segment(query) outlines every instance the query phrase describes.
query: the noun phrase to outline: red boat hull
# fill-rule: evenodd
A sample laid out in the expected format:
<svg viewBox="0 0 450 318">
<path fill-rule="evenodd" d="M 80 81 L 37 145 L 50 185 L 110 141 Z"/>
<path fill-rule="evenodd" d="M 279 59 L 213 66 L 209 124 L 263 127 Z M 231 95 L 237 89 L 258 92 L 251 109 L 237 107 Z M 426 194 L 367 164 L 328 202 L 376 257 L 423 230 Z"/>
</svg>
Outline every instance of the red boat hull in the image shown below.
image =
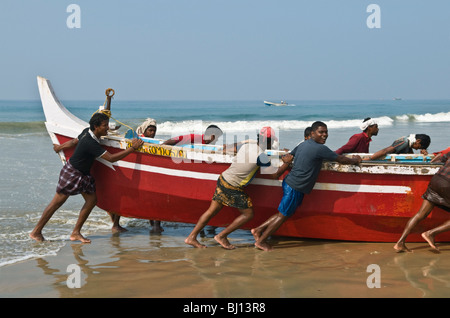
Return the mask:
<svg viewBox="0 0 450 318">
<path fill-rule="evenodd" d="M 275 235 L 284 236 L 352 241 L 393 242 L 398 240 L 407 222 L 419 209 L 422 203 L 422 195 L 426 189 L 432 175 L 408 174 L 410 175 L 341 172 L 322 169 L 316 185 L 322 185 L 306 195 L 302 204 L 293 216 L 281 226 Z M 188 162 L 177 162 L 168 156 L 134 152 L 112 167 L 96 160 L 92 170 L 97 186 L 98 206 L 107 211 L 127 217 L 187 223 L 196 223 L 203 212 L 209 207 L 215 188 L 217 176 L 230 165 L 226 163 Z M 263 182 L 253 182 L 245 189 L 254 202 L 255 217 L 243 227 L 249 229 L 259 225 L 276 212 L 282 195 L 281 181 L 270 185 L 262 184 L 266 178 L 262 173 L 255 177 Z M 449 219 L 448 213 L 436 207 L 429 216 L 422 222 L 408 238 L 408 242 L 423 241 L 420 235 L 423 231 L 434 227 Z M 222 227 L 230 223 L 239 213 L 236 209 L 227 207 L 211 220 L 210 225 Z M 444 233 L 436 237 L 436 241 L 450 241 L 450 233 Z M 70 139 L 57 134 L 60 144 Z M 113 147 L 105 147 L 109 152 L 113 153 L 120 150 Z M 378 186 L 383 190 L 379 192 L 370 190 Z M 65 153 L 68 159 L 74 150 L 72 150 Z"/>
</svg>

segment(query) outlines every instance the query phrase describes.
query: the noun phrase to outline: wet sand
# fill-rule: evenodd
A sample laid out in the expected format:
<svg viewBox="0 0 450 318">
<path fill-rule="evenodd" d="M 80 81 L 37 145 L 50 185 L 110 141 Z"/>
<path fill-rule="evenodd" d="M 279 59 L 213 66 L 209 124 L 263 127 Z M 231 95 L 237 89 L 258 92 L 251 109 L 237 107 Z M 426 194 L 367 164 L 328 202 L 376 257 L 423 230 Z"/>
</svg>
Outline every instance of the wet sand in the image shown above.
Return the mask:
<svg viewBox="0 0 450 318">
<path fill-rule="evenodd" d="M 441 253 L 433 252 L 426 243 L 411 243 L 407 246 L 412 249 L 414 253 L 395 253 L 392 243 L 362 243 L 283 238 L 273 238 L 274 250 L 266 253 L 253 247 L 253 239 L 249 231 L 237 231 L 229 240 L 239 248 L 230 251 L 222 248 L 213 240 L 213 229 L 199 240 L 209 248 L 196 249 L 183 243 L 185 238 L 192 229 L 192 225 L 167 225 L 162 235 L 150 233 L 149 228 L 129 228 L 128 232 L 117 234 L 105 232 L 90 236 L 91 244 L 76 243 L 68 241 L 56 256 L 49 256 L 0 267 L 0 297 L 53 298 L 187 298 L 384 298 L 450 297 L 450 244 L 440 243 Z M 69 288 L 68 278 L 75 272 L 66 270 L 70 264 L 76 264 L 81 269 L 80 288 Z M 372 271 L 370 264 L 378 265 L 379 271 Z"/>
</svg>

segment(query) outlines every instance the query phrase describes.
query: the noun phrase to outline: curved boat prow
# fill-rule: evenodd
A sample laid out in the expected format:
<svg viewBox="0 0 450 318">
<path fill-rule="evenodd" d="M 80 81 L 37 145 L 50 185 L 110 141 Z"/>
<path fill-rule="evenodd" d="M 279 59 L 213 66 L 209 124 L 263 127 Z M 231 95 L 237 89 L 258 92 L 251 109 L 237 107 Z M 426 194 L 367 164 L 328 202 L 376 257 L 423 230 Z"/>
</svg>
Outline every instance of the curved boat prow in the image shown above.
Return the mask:
<svg viewBox="0 0 450 318">
<path fill-rule="evenodd" d="M 75 116 L 67 110 L 57 98 L 54 92 L 50 81 L 38 75 L 37 79 L 40 96 L 46 120 L 45 125 L 50 135 L 53 139 L 52 133 L 57 133 L 75 138 L 85 128 L 89 126 L 89 124 Z"/>
</svg>

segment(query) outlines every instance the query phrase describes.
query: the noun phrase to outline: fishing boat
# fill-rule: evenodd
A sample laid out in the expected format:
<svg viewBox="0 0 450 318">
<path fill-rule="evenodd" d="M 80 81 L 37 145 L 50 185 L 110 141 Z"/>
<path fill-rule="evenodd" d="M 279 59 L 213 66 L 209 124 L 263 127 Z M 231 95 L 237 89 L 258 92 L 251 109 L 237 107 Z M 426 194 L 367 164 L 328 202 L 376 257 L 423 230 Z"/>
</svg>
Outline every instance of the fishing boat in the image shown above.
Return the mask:
<svg viewBox="0 0 450 318">
<path fill-rule="evenodd" d="M 289 104 L 284 101 L 279 102 L 281 103 L 276 103 L 267 101 L 264 101 L 264 104 L 267 106 L 286 106 Z"/>
<path fill-rule="evenodd" d="M 422 201 L 421 196 L 427 188 L 428 182 L 441 166 L 429 162 L 430 157 L 415 155 L 401 157 L 392 155 L 386 160 L 365 162 L 360 165 L 343 165 L 336 162 L 324 162 L 313 191 L 307 195 L 295 214 L 284 223 L 274 235 L 282 236 L 336 240 L 378 242 L 395 242 L 399 237 L 408 219 L 418 211 Z M 220 146 L 193 145 L 182 147 L 162 145 L 158 140 L 147 139 L 141 149 L 113 164 L 97 158 L 91 171 L 97 183 L 98 208 L 126 217 L 186 223 L 196 223 L 201 215 L 209 206 L 219 176 L 230 164 L 234 154 L 224 154 Z M 88 123 L 73 115 L 58 99 L 49 80 L 38 76 L 38 86 L 46 120 L 45 125 L 53 143 L 61 144 L 79 135 Z M 276 212 L 282 195 L 281 185 L 283 176 L 278 180 L 270 179 L 264 172 L 259 172 L 245 190 L 254 202 L 255 217 L 244 226 L 245 230 L 259 225 Z M 436 207 L 409 237 L 408 241 L 423 241 L 419 233 L 439 224 L 448 219 L 448 213 Z M 101 138 L 101 145 L 111 153 L 130 147 L 132 136 L 112 131 L 106 136 Z M 236 209 L 226 207 L 210 221 L 210 225 L 222 227 L 230 223 L 239 213 Z M 73 154 L 74 149 L 69 149 L 60 154 L 63 163 Z M 268 155 L 277 163 L 282 152 L 274 151 Z M 450 233 L 444 233 L 437 237 L 436 241 L 449 241 Z"/>
</svg>

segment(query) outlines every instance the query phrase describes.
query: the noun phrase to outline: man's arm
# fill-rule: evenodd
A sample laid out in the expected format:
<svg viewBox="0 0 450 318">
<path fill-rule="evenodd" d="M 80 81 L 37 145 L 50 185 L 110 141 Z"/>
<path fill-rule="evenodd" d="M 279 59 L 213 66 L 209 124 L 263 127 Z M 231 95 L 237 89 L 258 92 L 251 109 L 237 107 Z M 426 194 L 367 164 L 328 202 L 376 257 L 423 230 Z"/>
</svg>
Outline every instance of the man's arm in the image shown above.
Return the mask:
<svg viewBox="0 0 450 318">
<path fill-rule="evenodd" d="M 181 136 L 173 137 L 167 140 L 162 143 L 164 145 L 175 145 L 179 143 L 181 144 L 179 145 L 186 144 L 191 144 L 198 140 L 196 140 L 196 136 L 198 136 L 199 135 L 194 135 L 190 134 L 192 135 L 185 135 Z M 201 143 L 201 139 L 199 140 L 199 143 Z"/>
<path fill-rule="evenodd" d="M 54 144 L 53 147 L 54 151 L 57 153 L 65 149 L 68 149 L 74 147 L 78 144 L 78 138 L 73 138 L 73 139 L 66 142 L 61 145 Z"/>
<path fill-rule="evenodd" d="M 222 147 L 222 153 L 224 154 L 228 153 L 232 153 L 236 154 L 238 150 L 240 143 L 236 143 L 232 144 L 224 144 Z"/>
<path fill-rule="evenodd" d="M 229 153 L 237 153 L 241 147 L 245 144 L 249 143 L 250 140 L 246 139 L 248 140 L 245 140 L 231 144 L 224 144 L 222 150 L 222 151 L 224 154 Z"/>
<path fill-rule="evenodd" d="M 450 153 L 446 153 L 444 154 L 440 153 L 438 154 L 430 161 L 434 163 L 435 162 L 439 162 L 444 163 L 448 160 L 449 160 L 450 157 Z"/>
<path fill-rule="evenodd" d="M 129 154 L 137 149 L 142 146 L 143 142 L 141 139 L 133 139 L 132 142 L 132 146 L 120 152 L 113 154 L 110 153 L 106 151 L 101 157 L 101 158 L 106 160 L 110 162 L 115 162 L 124 158 Z"/>
<path fill-rule="evenodd" d="M 275 173 L 268 175 L 273 179 L 278 179 L 281 175 L 285 174 L 284 173 L 290 166 L 294 157 L 294 156 L 290 154 L 286 154 L 281 157 L 283 164 L 279 167 Z"/>
<path fill-rule="evenodd" d="M 358 165 L 362 160 L 360 156 L 358 155 L 353 155 L 352 157 L 348 157 L 343 155 L 338 155 L 336 159 L 336 161 L 342 164 L 349 164 Z"/>
<path fill-rule="evenodd" d="M 375 160 L 381 157 L 386 156 L 386 155 L 394 152 L 396 147 L 390 146 L 376 152 L 369 157 L 368 157 L 363 160 Z"/>
<path fill-rule="evenodd" d="M 172 138 L 173 139 L 169 139 L 163 142 L 162 144 L 165 145 L 174 145 L 180 141 L 178 140 L 176 140 Z"/>
<path fill-rule="evenodd" d="M 442 154 L 440 153 L 436 155 L 430 162 L 434 163 L 435 162 L 441 162 L 442 156 Z"/>
</svg>

